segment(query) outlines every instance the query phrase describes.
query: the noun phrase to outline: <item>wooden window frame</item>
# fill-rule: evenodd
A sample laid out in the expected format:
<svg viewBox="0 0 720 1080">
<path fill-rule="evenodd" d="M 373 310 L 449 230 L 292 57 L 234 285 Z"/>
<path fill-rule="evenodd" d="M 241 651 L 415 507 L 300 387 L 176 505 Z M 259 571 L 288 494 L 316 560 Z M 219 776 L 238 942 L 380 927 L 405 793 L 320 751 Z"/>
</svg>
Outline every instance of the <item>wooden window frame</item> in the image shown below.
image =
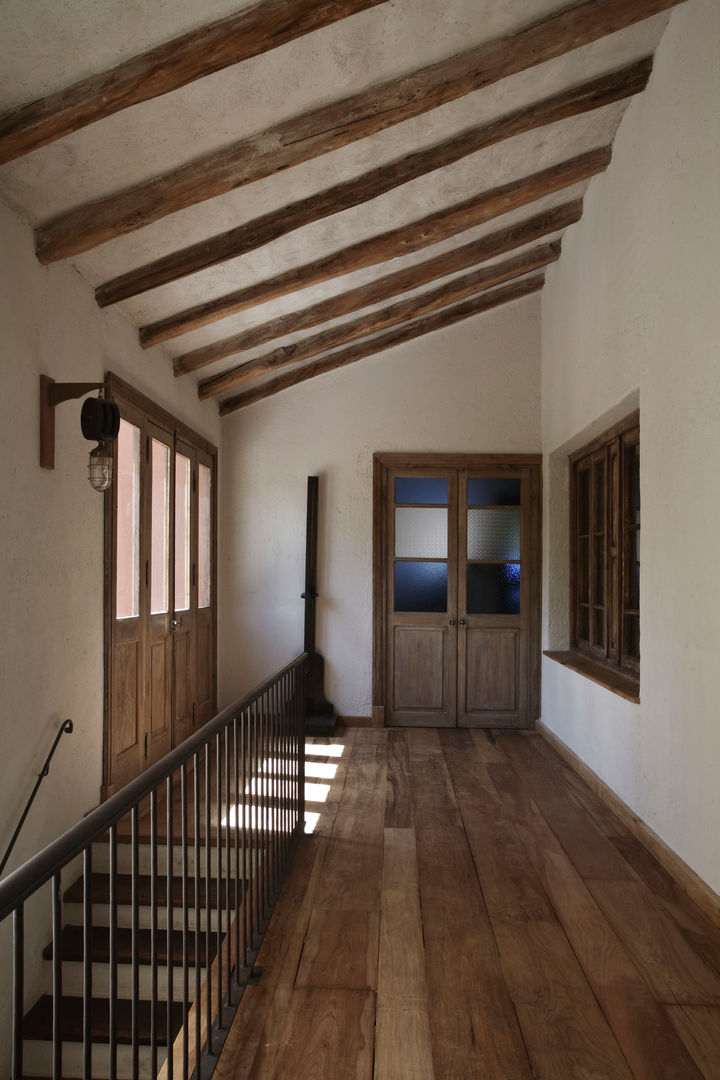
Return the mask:
<svg viewBox="0 0 720 1080">
<path fill-rule="evenodd" d="M 569 513 L 570 521 L 570 648 L 568 652 L 546 654 L 630 700 L 639 702 L 640 657 L 629 654 L 626 645 L 627 620 L 638 620 L 637 636 L 639 641 L 639 609 L 629 608 L 629 571 L 630 537 L 640 531 L 640 522 L 636 521 L 628 476 L 628 451 L 640 443 L 639 411 L 636 411 L 570 455 Z M 585 486 L 586 514 L 582 514 L 582 476 L 588 477 Z M 599 633 L 601 614 L 603 633 Z M 602 564 L 597 558 L 602 549 Z M 597 496 L 602 487 L 602 500 Z"/>
</svg>

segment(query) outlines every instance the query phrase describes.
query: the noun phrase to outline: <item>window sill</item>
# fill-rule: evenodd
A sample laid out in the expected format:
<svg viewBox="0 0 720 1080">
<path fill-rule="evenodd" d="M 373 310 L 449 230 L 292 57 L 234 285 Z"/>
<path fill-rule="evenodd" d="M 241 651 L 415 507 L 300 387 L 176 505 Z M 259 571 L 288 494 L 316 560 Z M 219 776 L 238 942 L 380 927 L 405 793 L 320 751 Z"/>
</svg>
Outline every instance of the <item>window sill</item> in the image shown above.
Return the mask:
<svg viewBox="0 0 720 1080">
<path fill-rule="evenodd" d="M 544 651 L 544 655 L 629 701 L 635 703 L 640 703 L 639 686 L 639 680 L 628 673 L 610 667 L 581 653 L 571 650 Z"/>
</svg>

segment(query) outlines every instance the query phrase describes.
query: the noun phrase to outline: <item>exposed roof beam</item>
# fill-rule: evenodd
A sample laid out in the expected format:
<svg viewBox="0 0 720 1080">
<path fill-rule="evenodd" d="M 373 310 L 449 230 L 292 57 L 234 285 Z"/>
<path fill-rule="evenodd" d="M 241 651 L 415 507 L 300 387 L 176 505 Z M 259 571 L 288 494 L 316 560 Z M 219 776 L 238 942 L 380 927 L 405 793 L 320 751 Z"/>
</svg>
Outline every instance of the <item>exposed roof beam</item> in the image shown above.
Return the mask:
<svg viewBox="0 0 720 1080">
<path fill-rule="evenodd" d="M 73 255 L 144 226 L 178 210 L 216 196 L 372 134 L 528 68 L 558 56 L 676 5 L 682 0 L 582 0 L 561 11 L 538 20 L 518 32 L 497 38 L 453 57 L 333 103 L 312 110 L 151 180 L 62 214 L 36 231 L 36 247 L 39 261 L 47 263 Z"/>
<path fill-rule="evenodd" d="M 324 373 L 328 372 L 473 316 L 482 312 L 539 291 L 544 283 L 544 275 L 539 274 L 508 285 L 410 323 L 405 324 L 378 336 L 366 339 L 294 371 L 280 375 L 258 387 L 233 396 L 220 402 L 220 414 L 224 415 L 273 395 L 285 389 Z"/>
<path fill-rule="evenodd" d="M 434 146 L 367 172 L 362 175 L 257 218 L 231 230 L 190 246 L 110 280 L 97 288 L 95 294 L 98 305 L 104 307 L 242 255 L 310 223 L 371 200 L 399 186 L 450 164 L 483 148 L 524 132 L 607 105 L 642 91 L 646 86 L 652 67 L 652 58 L 648 57 L 623 69 L 571 88 L 508 114 L 491 123 L 473 127 Z"/>
<path fill-rule="evenodd" d="M 610 162 L 611 152 L 609 147 L 595 149 L 526 177 L 503 185 L 407 225 L 339 250 L 308 264 L 291 269 L 264 281 L 196 306 L 144 327 L 140 331 L 141 345 L 147 347 L 242 310 L 314 284 L 423 249 L 588 178 L 604 170 Z"/>
<path fill-rule="evenodd" d="M 109 71 L 91 76 L 46 97 L 17 107 L 0 116 L 0 164 L 10 161 L 132 105 L 160 96 L 213 73 L 270 50 L 310 32 L 385 1 L 384 0 L 264 0 L 231 16 L 188 32 L 170 41 L 119 64 Z"/>
<path fill-rule="evenodd" d="M 560 243 L 540 246 L 503 263 L 483 268 L 445 283 L 437 288 L 329 329 L 245 362 L 227 371 L 199 383 L 198 390 L 199 399 L 206 399 L 247 383 L 291 364 L 306 360 L 353 341 L 452 305 L 509 280 L 540 269 L 557 260 L 560 254 Z"/>
<path fill-rule="evenodd" d="M 197 370 L 215 361 L 258 346 L 278 338 L 313 327 L 358 310 L 384 301 L 438 279 L 468 268 L 563 229 L 579 220 L 582 213 L 582 200 L 578 199 L 533 217 L 412 267 L 376 278 L 372 282 L 315 304 L 269 321 L 176 357 L 173 363 L 176 376 Z"/>
</svg>

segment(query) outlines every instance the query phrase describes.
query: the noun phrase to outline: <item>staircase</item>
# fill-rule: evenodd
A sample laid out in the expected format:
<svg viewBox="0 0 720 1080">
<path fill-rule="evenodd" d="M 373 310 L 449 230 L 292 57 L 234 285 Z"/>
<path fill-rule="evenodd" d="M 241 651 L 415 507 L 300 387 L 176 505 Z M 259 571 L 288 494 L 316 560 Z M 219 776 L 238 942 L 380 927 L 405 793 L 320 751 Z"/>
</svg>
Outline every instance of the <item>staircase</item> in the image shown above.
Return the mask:
<svg viewBox="0 0 720 1080">
<path fill-rule="evenodd" d="M 304 653 L 276 675 L 225 710 L 0 883 L 0 921 L 12 921 L 12 970 L 6 970 L 2 986 L 11 1026 L 0 1054 L 12 1049 L 12 1079 L 99 1080 L 209 1080 L 243 989 L 258 974 L 253 964 L 277 894 L 303 828 L 304 746 L 304 666 L 307 658 Z M 25 1009 L 31 944 L 26 927 L 51 910 L 49 941 L 31 959 L 42 965 L 40 997 Z"/>
<path fill-rule="evenodd" d="M 136 1013 L 139 1073 L 142 1078 L 156 1075 L 177 1035 L 217 955 L 219 927 L 221 949 L 226 944 L 227 910 L 241 906 L 246 885 L 237 879 L 217 881 L 217 844 L 199 846 L 201 868 L 210 860 L 211 876 L 194 876 L 194 864 L 184 879 L 175 867 L 171 881 L 170 966 L 168 962 L 167 856 L 164 848 L 157 849 L 158 865 L 153 883 L 151 843 L 140 843 L 138 853 L 136 947 L 133 951 L 133 889 L 131 844 L 119 842 L 115 896 L 117 928 L 115 937 L 117 1080 L 133 1077 L 133 1044 L 132 987 L 137 977 L 138 999 Z M 106 866 L 90 875 L 89 900 L 92 906 L 90 953 L 92 964 L 92 1076 L 101 1080 L 110 1076 L 109 1036 L 110 1032 L 111 958 L 110 954 L 111 886 L 108 843 L 96 843 L 93 848 L 93 866 Z M 62 1077 L 83 1077 L 84 895 L 84 881 L 81 875 L 63 894 L 63 925 L 59 941 L 62 970 Z M 43 994 L 23 1018 L 25 1076 L 48 1077 L 53 1075 L 53 942 L 43 949 Z M 181 845 L 175 845 L 173 863 L 182 861 Z M 137 976 L 133 967 L 133 955 L 137 960 Z M 187 853 L 195 856 L 194 846 Z"/>
</svg>

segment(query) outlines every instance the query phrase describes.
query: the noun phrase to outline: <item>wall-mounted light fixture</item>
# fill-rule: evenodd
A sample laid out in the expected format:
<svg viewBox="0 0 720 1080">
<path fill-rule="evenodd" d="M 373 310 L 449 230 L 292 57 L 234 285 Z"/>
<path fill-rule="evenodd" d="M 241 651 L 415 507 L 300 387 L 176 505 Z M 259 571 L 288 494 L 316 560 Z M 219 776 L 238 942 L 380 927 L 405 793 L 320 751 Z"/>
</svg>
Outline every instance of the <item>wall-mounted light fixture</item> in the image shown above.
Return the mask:
<svg viewBox="0 0 720 1080">
<path fill-rule="evenodd" d="M 98 398 L 88 398 L 83 404 L 81 415 L 81 430 L 85 438 L 99 443 L 89 454 L 89 481 L 94 490 L 105 491 L 112 483 L 112 450 L 110 444 L 118 437 L 120 417 L 118 405 L 103 398 L 104 383 L 58 383 L 49 376 L 40 375 L 40 466 L 53 470 L 55 453 L 55 406 L 65 401 L 82 397 L 96 390 L 100 392 Z"/>
</svg>

